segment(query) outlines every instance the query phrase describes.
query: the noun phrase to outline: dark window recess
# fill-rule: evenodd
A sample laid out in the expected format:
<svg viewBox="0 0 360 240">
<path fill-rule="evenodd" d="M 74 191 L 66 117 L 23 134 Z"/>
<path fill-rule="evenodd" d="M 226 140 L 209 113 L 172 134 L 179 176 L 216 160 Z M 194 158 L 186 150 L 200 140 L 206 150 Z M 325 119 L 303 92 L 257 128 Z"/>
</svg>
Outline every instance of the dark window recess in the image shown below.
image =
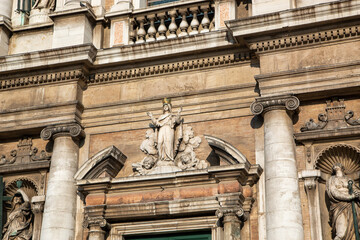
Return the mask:
<svg viewBox="0 0 360 240">
<path fill-rule="evenodd" d="M 156 234 L 136 236 L 125 236 L 125 240 L 211 240 L 211 232 L 209 231 L 201 231 L 199 232 L 189 232 L 185 233 L 185 232 L 176 233 L 160 234 Z"/>
<path fill-rule="evenodd" d="M 148 6 L 153 6 L 161 4 L 165 4 L 166 3 L 178 1 L 179 0 L 148 0 L 147 3 L 148 1 Z"/>
</svg>

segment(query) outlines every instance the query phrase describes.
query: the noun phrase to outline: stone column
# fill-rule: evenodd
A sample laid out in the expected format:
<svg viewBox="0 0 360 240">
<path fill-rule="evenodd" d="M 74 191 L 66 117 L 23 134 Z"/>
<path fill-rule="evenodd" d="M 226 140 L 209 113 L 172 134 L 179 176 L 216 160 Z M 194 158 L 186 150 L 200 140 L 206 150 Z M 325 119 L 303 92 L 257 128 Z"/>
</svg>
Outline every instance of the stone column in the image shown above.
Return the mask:
<svg viewBox="0 0 360 240">
<path fill-rule="evenodd" d="M 51 164 L 48 181 L 41 233 L 41 240 L 57 239 L 64 240 L 74 239 L 75 227 L 76 201 L 76 194 L 77 190 L 75 184 L 74 176 L 77 170 L 78 164 L 78 152 L 79 148 L 78 143 L 79 138 L 84 136 L 84 133 L 80 125 L 76 124 L 69 124 L 60 126 L 48 127 L 42 130 L 41 137 L 44 140 L 54 139 L 53 151 L 51 159 Z"/>
<path fill-rule="evenodd" d="M 265 179 L 266 221 L 266 226 L 267 240 L 289 239 L 294 240 L 303 240 L 304 238 L 301 204 L 299 190 L 297 169 L 295 155 L 295 149 L 293 137 L 293 130 L 292 113 L 299 107 L 299 100 L 293 96 L 281 96 L 283 97 L 263 98 L 257 99 L 251 106 L 252 113 L 256 115 L 263 114 L 264 120 L 264 129 Z"/>
</svg>

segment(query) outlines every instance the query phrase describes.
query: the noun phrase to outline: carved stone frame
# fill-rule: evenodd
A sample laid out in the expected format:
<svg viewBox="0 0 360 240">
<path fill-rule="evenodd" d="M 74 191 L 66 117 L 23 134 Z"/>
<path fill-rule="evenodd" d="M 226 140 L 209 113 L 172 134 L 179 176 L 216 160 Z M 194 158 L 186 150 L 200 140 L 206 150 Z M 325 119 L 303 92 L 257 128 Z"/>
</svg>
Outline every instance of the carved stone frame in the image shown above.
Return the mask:
<svg viewBox="0 0 360 240">
<path fill-rule="evenodd" d="M 200 217 L 188 218 L 174 219 L 164 220 L 148 221 L 136 222 L 113 224 L 111 229 L 110 236 L 110 240 L 125 240 L 124 236 L 129 236 L 138 234 L 167 233 L 178 231 L 196 231 L 201 230 L 210 229 L 211 231 L 212 240 L 223 240 L 223 231 L 222 227 L 218 226 L 218 218 L 215 216 L 208 216 L 206 217 Z"/>
</svg>

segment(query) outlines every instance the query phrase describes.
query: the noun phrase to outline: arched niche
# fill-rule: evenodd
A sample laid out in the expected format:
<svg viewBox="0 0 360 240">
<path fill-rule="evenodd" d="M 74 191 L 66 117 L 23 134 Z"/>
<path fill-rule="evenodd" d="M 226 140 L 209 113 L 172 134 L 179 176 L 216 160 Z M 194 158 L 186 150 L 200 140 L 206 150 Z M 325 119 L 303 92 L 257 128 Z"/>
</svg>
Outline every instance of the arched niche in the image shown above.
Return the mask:
<svg viewBox="0 0 360 240">
<path fill-rule="evenodd" d="M 322 174 L 322 178 L 326 181 L 332 174 L 332 168 L 335 163 L 341 163 L 345 168 L 345 174 L 354 179 L 359 179 L 360 165 L 360 149 L 350 145 L 346 144 L 337 144 L 328 147 L 321 151 L 317 156 L 315 162 L 315 168 L 320 170 Z"/>
</svg>

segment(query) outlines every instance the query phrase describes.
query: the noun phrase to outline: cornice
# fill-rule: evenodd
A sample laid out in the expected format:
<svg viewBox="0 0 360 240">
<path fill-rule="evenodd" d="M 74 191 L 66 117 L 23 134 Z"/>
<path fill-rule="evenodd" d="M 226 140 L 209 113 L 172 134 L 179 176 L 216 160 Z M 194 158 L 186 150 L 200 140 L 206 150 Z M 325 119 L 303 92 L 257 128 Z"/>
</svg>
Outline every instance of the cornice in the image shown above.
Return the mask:
<svg viewBox="0 0 360 240">
<path fill-rule="evenodd" d="M 258 52 L 262 52 L 281 49 L 290 48 L 301 46 L 305 46 L 319 43 L 336 41 L 337 40 L 341 40 L 358 37 L 359 35 L 359 26 L 353 26 L 349 27 L 343 28 L 342 27 L 329 30 L 314 32 L 310 33 L 278 38 L 250 43 L 249 44 L 251 50 L 255 50 Z"/>
<path fill-rule="evenodd" d="M 84 80 L 85 78 L 84 72 L 81 70 L 74 70 L 72 71 L 65 71 L 53 73 L 35 75 L 31 76 L 15 78 L 0 80 L 0 91 L 12 89 L 17 88 L 15 89 L 35 86 L 51 84 L 56 83 L 73 81 Z"/>
<path fill-rule="evenodd" d="M 50 67 L 61 66 L 67 66 L 77 64 L 81 64 L 88 65 L 92 64 L 96 57 L 97 49 L 91 44 L 84 44 L 68 47 L 58 48 L 33 52 L 17 54 L 12 55 L 0 56 L 0 78 L 6 78 L 6 75 L 23 71 L 27 72 L 31 69 L 39 69 L 44 68 L 49 69 Z"/>
<path fill-rule="evenodd" d="M 331 28 L 331 24 L 343 24 L 349 20 L 358 19 L 360 12 L 360 0 L 346 0 L 315 5 L 266 14 L 237 20 L 226 21 L 226 25 L 233 36 L 239 42 L 245 42 L 252 50 L 256 50 L 262 52 L 270 50 L 286 48 L 298 46 L 308 45 L 321 42 L 330 41 L 351 37 L 356 37 L 358 34 L 358 26 Z M 302 30 L 302 32 L 289 37 L 289 33 Z M 274 38 L 274 36 L 283 34 L 283 37 Z M 320 27 L 329 29 L 314 30 Z M 304 33 L 304 29 L 308 29 L 307 32 Z"/>
<path fill-rule="evenodd" d="M 249 52 L 242 52 L 235 54 L 228 54 L 211 57 L 205 57 L 196 59 L 180 61 L 170 63 L 160 64 L 149 66 L 137 68 L 126 69 L 114 71 L 103 73 L 98 73 L 88 80 L 88 85 L 102 84 L 112 82 L 122 81 L 126 80 L 139 78 L 143 78 L 148 76 L 161 75 L 180 72 L 185 71 L 197 70 L 202 69 L 213 68 L 219 66 L 226 66 L 235 64 L 240 62 L 249 61 L 253 55 Z"/>
</svg>

